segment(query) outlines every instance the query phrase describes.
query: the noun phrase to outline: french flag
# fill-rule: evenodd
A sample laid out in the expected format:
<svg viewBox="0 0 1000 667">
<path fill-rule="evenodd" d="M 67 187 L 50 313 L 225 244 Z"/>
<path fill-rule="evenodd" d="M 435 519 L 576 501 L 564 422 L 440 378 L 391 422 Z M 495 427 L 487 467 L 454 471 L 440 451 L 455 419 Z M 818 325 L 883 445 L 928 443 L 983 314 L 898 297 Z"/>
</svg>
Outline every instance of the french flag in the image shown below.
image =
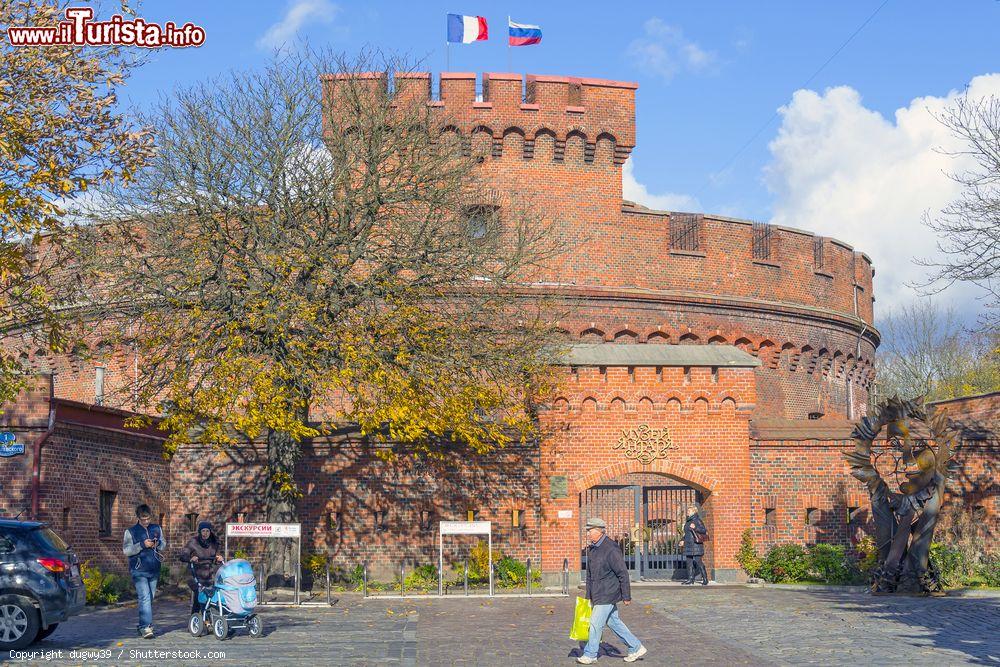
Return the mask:
<svg viewBox="0 0 1000 667">
<path fill-rule="evenodd" d="M 509 27 L 509 46 L 523 46 L 537 44 L 541 42 L 542 36 L 541 27 L 534 25 L 516 23 L 508 19 Z"/>
<path fill-rule="evenodd" d="M 488 39 L 488 33 L 487 22 L 485 18 L 480 16 L 469 16 L 453 14 L 447 14 L 448 32 L 447 41 L 457 43 L 471 43 L 475 41 L 484 41 Z"/>
</svg>

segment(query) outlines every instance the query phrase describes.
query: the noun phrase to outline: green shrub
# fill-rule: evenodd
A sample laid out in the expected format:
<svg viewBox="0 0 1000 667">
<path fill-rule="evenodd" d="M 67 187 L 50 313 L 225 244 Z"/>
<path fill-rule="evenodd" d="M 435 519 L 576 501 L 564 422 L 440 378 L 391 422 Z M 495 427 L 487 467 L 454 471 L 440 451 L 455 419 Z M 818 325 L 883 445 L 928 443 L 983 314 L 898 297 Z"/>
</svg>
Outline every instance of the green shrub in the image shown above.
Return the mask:
<svg viewBox="0 0 1000 667">
<path fill-rule="evenodd" d="M 1000 552 L 995 552 L 985 556 L 979 573 L 982 578 L 985 585 L 992 587 L 1000 587 Z"/>
<path fill-rule="evenodd" d="M 970 564 L 966 562 L 966 557 L 962 550 L 942 543 L 934 542 L 930 548 L 930 565 L 937 570 L 941 584 L 945 587 L 955 587 L 964 583 L 966 578 L 970 574 Z"/>
<path fill-rule="evenodd" d="M 496 585 L 499 587 L 510 587 L 525 586 L 527 577 L 527 567 L 525 562 L 510 557 L 504 556 L 496 562 Z M 533 583 L 541 581 L 541 574 L 537 567 L 533 567 L 532 576 Z"/>
<path fill-rule="evenodd" d="M 117 602 L 129 589 L 129 584 L 125 577 L 111 573 L 102 573 L 97 566 L 90 566 L 89 561 L 81 564 L 81 573 L 85 586 L 87 604 L 109 604 Z"/>
<path fill-rule="evenodd" d="M 436 566 L 432 565 L 422 565 L 415 568 L 410 574 L 406 575 L 405 586 L 406 590 L 427 590 L 436 589 L 438 584 L 438 571 Z"/>
<path fill-rule="evenodd" d="M 233 551 L 232 559 L 240 559 L 249 560 L 249 554 L 244 548 L 238 548 Z"/>
<path fill-rule="evenodd" d="M 857 545 L 857 550 L 861 557 L 858 563 L 858 568 L 860 572 L 867 580 L 878 566 L 878 549 L 874 538 L 869 535 L 865 535 L 859 541 Z"/>
<path fill-rule="evenodd" d="M 808 577 L 810 566 L 809 554 L 802 546 L 795 544 L 785 544 L 775 546 L 766 554 L 760 570 L 760 576 L 769 582 L 774 583 L 803 581 Z"/>
<path fill-rule="evenodd" d="M 748 527 L 742 534 L 740 547 L 736 556 L 736 560 L 748 577 L 754 578 L 758 576 L 762 566 L 762 562 L 753 542 L 752 529 Z"/>
<path fill-rule="evenodd" d="M 475 546 L 470 550 L 469 567 L 469 573 L 470 579 L 482 580 L 488 578 L 489 574 L 489 549 L 486 541 L 480 539 Z M 493 549 L 493 562 L 496 563 L 503 557 L 499 550 Z"/>
<path fill-rule="evenodd" d="M 315 553 L 306 556 L 303 560 L 302 567 L 311 574 L 314 580 L 325 578 L 326 572 L 327 558 L 326 554 L 319 553 Z"/>
<path fill-rule="evenodd" d="M 852 560 L 846 555 L 844 546 L 820 543 L 810 546 L 809 551 L 809 558 L 811 565 L 811 574 L 815 575 L 818 579 L 826 583 L 838 585 L 848 584 L 855 580 L 857 571 Z"/>
</svg>

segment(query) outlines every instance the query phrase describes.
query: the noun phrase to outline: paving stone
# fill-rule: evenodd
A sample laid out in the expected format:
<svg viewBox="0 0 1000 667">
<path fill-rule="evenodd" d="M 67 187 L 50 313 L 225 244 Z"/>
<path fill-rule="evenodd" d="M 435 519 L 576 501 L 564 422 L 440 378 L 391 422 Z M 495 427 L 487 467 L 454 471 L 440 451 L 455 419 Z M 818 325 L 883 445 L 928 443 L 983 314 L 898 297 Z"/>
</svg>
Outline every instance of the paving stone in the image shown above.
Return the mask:
<svg viewBox="0 0 1000 667">
<path fill-rule="evenodd" d="M 260 612 L 265 622 L 265 635 L 254 641 L 242 633 L 222 643 L 211 636 L 195 639 L 186 632 L 187 606 L 159 600 L 154 611 L 158 636 L 153 640 L 139 640 L 134 631 L 136 613 L 133 608 L 92 612 L 70 620 L 33 649 L 51 653 L 20 661 L 31 664 L 139 664 L 378 665 L 571 665 L 580 651 L 579 644 L 567 638 L 575 600 L 567 598 L 363 600 L 355 596 L 343 596 L 334 607 L 286 608 L 263 607 Z M 634 589 L 634 604 L 620 608 L 623 620 L 650 650 L 642 665 L 852 665 L 867 664 L 1000 665 L 1000 598 L 943 598 L 873 597 L 856 593 L 713 587 L 705 589 Z M 614 664 L 624 655 L 624 645 L 607 630 L 599 663 Z M 167 652 L 202 651 L 197 661 L 141 652 L 155 650 Z M 89 650 L 90 660 L 70 652 Z M 105 650 L 104 659 L 91 659 Z"/>
</svg>

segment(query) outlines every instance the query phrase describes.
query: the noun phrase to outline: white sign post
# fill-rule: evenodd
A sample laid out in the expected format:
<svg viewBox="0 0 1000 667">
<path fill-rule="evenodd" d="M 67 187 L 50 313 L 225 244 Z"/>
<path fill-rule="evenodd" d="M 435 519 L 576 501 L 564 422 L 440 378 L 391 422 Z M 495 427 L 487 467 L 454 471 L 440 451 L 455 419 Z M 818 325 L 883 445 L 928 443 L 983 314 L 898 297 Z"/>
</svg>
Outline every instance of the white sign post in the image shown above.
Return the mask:
<svg viewBox="0 0 1000 667">
<path fill-rule="evenodd" d="M 494 595 L 493 567 L 492 554 L 492 539 L 491 522 L 487 521 L 439 521 L 439 595 L 443 595 L 443 535 L 479 535 L 486 534 L 488 538 L 489 588 L 490 597 Z"/>
<path fill-rule="evenodd" d="M 227 523 L 224 540 L 224 558 L 228 561 L 228 537 L 277 538 L 295 539 L 297 552 L 294 599 L 296 605 L 300 603 L 301 549 L 301 524 L 297 523 Z M 263 593 L 266 582 L 260 581 L 260 599 L 263 600 Z"/>
</svg>

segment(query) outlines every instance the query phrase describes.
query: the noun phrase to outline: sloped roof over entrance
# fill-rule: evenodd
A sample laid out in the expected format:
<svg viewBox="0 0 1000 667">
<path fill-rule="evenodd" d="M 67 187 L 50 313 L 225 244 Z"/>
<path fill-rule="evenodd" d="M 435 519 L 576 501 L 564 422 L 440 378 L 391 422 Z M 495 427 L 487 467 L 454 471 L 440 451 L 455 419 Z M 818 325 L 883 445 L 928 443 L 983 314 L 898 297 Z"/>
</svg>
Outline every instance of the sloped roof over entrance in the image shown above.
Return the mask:
<svg viewBox="0 0 1000 667">
<path fill-rule="evenodd" d="M 562 354 L 556 364 L 570 366 L 653 366 L 734 367 L 756 367 L 762 365 L 758 359 L 736 347 L 727 345 L 680 345 L 591 343 L 572 345 L 566 353 Z"/>
</svg>

